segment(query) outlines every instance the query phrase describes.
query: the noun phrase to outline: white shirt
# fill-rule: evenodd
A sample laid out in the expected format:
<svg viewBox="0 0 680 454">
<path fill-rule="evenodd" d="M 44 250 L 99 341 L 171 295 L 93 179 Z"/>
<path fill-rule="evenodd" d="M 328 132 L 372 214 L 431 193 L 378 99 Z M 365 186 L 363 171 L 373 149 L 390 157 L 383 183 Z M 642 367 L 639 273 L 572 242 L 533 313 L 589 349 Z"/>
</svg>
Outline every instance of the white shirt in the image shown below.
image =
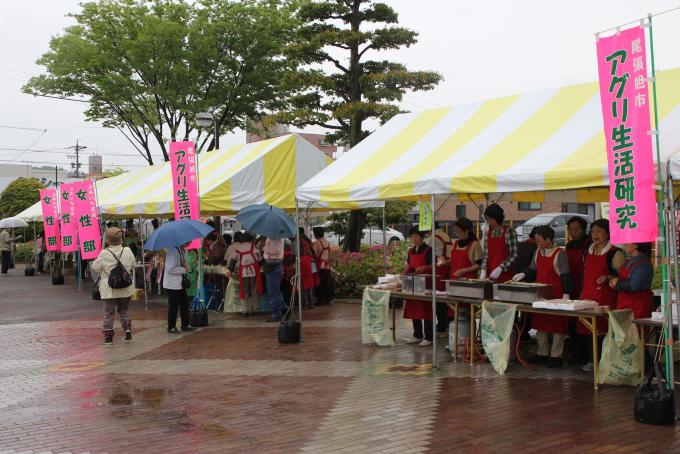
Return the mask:
<svg viewBox="0 0 680 454">
<path fill-rule="evenodd" d="M 182 290 L 181 280 L 182 282 L 182 276 L 186 271 L 182 263 L 186 263 L 186 259 L 183 258 L 184 252 L 180 253 L 178 248 L 168 248 L 166 251 L 165 265 L 163 279 L 163 288 L 174 290 Z"/>
</svg>

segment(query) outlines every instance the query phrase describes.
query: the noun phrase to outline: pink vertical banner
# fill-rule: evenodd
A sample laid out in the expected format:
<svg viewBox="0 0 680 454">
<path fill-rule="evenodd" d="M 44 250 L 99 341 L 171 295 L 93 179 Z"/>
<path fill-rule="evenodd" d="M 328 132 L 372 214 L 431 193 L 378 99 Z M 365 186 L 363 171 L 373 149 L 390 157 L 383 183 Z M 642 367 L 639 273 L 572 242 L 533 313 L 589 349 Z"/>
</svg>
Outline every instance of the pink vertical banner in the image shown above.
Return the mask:
<svg viewBox="0 0 680 454">
<path fill-rule="evenodd" d="M 74 183 L 66 183 L 59 185 L 60 220 L 61 248 L 61 252 L 70 252 L 77 251 L 78 247 L 77 238 L 77 227 L 75 219 L 74 206 Z"/>
<path fill-rule="evenodd" d="M 59 251 L 61 246 L 60 236 L 58 207 L 59 199 L 55 188 L 40 190 L 41 207 L 43 219 L 46 245 L 48 251 Z"/>
<path fill-rule="evenodd" d="M 606 38 L 599 38 L 597 42 L 597 52 L 600 90 L 606 140 L 610 186 L 609 208 L 611 223 L 611 241 L 616 244 L 639 242 L 654 242 L 658 236 L 658 221 L 654 186 L 655 182 L 649 100 L 645 38 L 644 27 L 635 27 Z"/>
<path fill-rule="evenodd" d="M 171 142 L 169 147 L 170 153 L 171 173 L 173 184 L 173 195 L 175 219 L 180 220 L 185 219 L 200 220 L 199 198 L 197 170 L 197 157 L 194 143 L 189 141 Z M 197 249 L 201 247 L 201 240 L 197 239 L 192 241 L 188 249 Z"/>
<path fill-rule="evenodd" d="M 74 199 L 75 217 L 80 243 L 80 247 L 81 255 L 84 260 L 94 259 L 98 256 L 102 248 L 101 233 L 100 228 L 96 194 L 93 181 L 89 180 L 74 183 Z"/>
</svg>

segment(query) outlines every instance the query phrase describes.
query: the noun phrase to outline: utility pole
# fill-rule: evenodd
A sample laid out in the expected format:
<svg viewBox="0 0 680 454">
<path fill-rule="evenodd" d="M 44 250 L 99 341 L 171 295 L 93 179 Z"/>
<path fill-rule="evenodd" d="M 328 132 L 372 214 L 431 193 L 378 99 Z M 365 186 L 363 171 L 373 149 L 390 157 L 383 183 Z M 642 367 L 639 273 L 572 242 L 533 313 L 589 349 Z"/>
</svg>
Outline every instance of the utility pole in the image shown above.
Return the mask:
<svg viewBox="0 0 680 454">
<path fill-rule="evenodd" d="M 67 157 L 71 159 L 75 159 L 75 163 L 70 166 L 75 169 L 74 173 L 74 177 L 77 178 L 81 177 L 80 170 L 81 166 L 79 156 L 80 151 L 85 149 L 88 147 L 79 145 L 79 140 L 77 139 L 75 146 L 69 147 L 66 149 L 75 149 L 75 155 L 67 155 Z"/>
</svg>

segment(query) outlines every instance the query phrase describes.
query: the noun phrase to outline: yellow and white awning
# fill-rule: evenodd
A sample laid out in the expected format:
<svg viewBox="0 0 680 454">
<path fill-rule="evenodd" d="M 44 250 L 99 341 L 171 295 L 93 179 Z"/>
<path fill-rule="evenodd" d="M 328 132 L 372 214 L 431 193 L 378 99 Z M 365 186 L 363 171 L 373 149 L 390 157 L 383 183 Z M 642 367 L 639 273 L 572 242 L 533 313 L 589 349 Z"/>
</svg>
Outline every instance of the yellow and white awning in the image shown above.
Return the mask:
<svg viewBox="0 0 680 454">
<path fill-rule="evenodd" d="M 523 201 L 549 201 L 553 200 L 583 202 L 606 200 L 608 181 L 605 141 L 598 84 L 594 82 L 497 99 L 475 104 L 397 115 L 342 157 L 298 189 L 298 200 L 330 203 L 409 198 L 433 194 L 455 194 L 460 200 L 477 199 L 487 196 Z M 657 86 L 662 162 L 666 162 L 680 147 L 680 69 L 657 72 Z"/>
<path fill-rule="evenodd" d="M 232 214 L 251 204 L 267 203 L 283 209 L 295 209 L 295 190 L 330 164 L 332 160 L 296 133 L 255 143 L 234 146 L 227 149 L 199 155 L 199 185 L 201 212 L 207 215 Z M 169 163 L 163 163 L 102 180 L 97 183 L 98 200 L 102 215 L 110 217 L 144 217 L 171 216 L 174 211 L 172 196 L 172 184 Z M 18 215 L 24 219 L 41 220 L 40 204 L 36 204 Z M 354 207 L 355 204 L 314 204 L 315 209 Z M 372 206 L 376 204 L 360 204 L 364 206 Z"/>
</svg>

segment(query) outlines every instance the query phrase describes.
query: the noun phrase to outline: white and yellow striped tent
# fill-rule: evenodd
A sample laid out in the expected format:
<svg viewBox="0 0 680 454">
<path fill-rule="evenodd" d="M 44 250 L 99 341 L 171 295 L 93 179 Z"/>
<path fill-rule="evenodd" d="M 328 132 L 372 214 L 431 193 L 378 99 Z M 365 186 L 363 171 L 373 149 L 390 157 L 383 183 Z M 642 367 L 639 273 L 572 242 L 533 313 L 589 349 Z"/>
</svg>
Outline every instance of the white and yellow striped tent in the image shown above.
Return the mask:
<svg viewBox="0 0 680 454">
<path fill-rule="evenodd" d="M 297 194 L 298 200 L 329 203 L 408 198 L 434 194 L 453 194 L 462 200 L 488 197 L 493 200 L 588 202 L 608 200 L 608 176 L 600 96 L 596 82 L 496 99 L 476 104 L 397 115 L 334 163 L 299 188 Z M 664 164 L 680 148 L 680 69 L 657 72 L 657 82 L 662 154 Z"/>
<path fill-rule="evenodd" d="M 260 203 L 267 203 L 283 209 L 295 209 L 295 189 L 324 169 L 332 160 L 296 133 L 255 143 L 234 146 L 227 149 L 199 155 L 199 181 L 201 213 L 205 215 L 218 215 L 234 213 L 247 206 Z M 169 163 L 164 163 L 102 180 L 97 183 L 99 205 L 103 216 L 121 218 L 171 216 L 174 211 L 172 196 L 172 186 Z M 18 215 L 24 219 L 41 220 L 40 204 L 36 204 Z M 342 207 L 342 204 L 320 204 L 317 208 Z"/>
</svg>

